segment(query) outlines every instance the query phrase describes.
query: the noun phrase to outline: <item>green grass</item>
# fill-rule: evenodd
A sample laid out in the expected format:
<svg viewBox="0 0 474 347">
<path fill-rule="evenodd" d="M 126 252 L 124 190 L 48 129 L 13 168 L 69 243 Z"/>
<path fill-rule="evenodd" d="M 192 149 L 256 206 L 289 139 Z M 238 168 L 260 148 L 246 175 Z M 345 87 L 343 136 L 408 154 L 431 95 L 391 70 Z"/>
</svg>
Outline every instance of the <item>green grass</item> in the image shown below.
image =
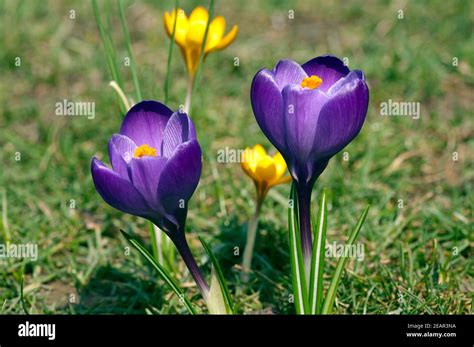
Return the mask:
<svg viewBox="0 0 474 347">
<path fill-rule="evenodd" d="M 227 50 L 207 56 L 195 94 L 191 111 L 204 155 L 203 172 L 200 184 L 191 201 L 188 222 L 188 241 L 208 277 L 211 266 L 197 236 L 212 244 L 233 294 L 239 286 L 241 256 L 233 255 L 236 246 L 243 252 L 246 224 L 253 210 L 254 186 L 237 164 L 216 164 L 217 150 L 227 147 L 240 148 L 258 143 L 271 147 L 253 117 L 248 93 L 254 72 L 263 67 L 271 68 L 281 58 L 290 58 L 302 63 L 317 55 L 329 53 L 349 58 L 349 66 L 365 71 L 370 90 L 370 104 L 366 122 L 360 136 L 345 149 L 351 159 L 344 162 L 342 152 L 334 157 L 317 183 L 313 195 L 314 210 L 323 187 L 328 187 L 328 242 L 345 241 L 362 209 L 370 203 L 371 209 L 357 241 L 365 243 L 365 261 L 349 260 L 337 293 L 334 312 L 358 314 L 472 313 L 473 272 L 473 240 L 474 122 L 474 53 L 473 36 L 474 8 L 470 1 L 421 1 L 405 3 L 403 20 L 397 19 L 396 1 L 350 1 L 338 7 L 331 2 L 303 0 L 299 1 L 247 0 L 238 2 L 216 1 L 215 13 L 226 17 L 228 25 L 239 24 L 239 37 Z M 112 210 L 96 193 L 90 175 L 90 159 L 95 155 L 107 161 L 107 140 L 118 131 L 122 117 L 117 97 L 108 84 L 111 76 L 89 1 L 51 2 L 46 6 L 34 0 L 0 0 L 0 189 L 6 192 L 8 206 L 1 205 L 9 220 L 0 222 L 0 243 L 7 224 L 13 243 L 38 243 L 39 259 L 35 262 L 0 258 L 0 314 L 24 313 L 20 290 L 24 271 L 24 304 L 30 313 L 186 313 L 178 299 L 135 250 L 126 256 L 127 243 L 118 230 L 131 231 L 149 245 L 147 221 Z M 250 284 L 234 295 L 237 312 L 294 313 L 294 306 L 288 301 L 291 289 L 286 212 L 288 185 L 274 188 L 263 205 Z M 162 24 L 163 11 L 173 9 L 174 1 L 158 5 L 153 1 L 125 1 L 125 10 L 142 96 L 163 101 L 169 43 Z M 108 13 L 101 12 L 116 50 L 118 65 L 128 97 L 136 97 L 131 69 L 123 65 L 123 58 L 128 55 L 116 2 L 111 0 Z M 175 109 L 184 102 L 186 77 L 179 49 L 174 49 L 168 104 Z M 422 103 L 421 119 L 380 117 L 379 104 L 389 99 Z M 55 103 L 63 99 L 96 102 L 96 118 L 55 116 Z M 206 307 L 181 261 L 176 276 L 201 312 Z M 325 264 L 325 291 L 338 259 L 328 258 Z M 193 1 L 184 10 L 188 11 L 196 4 L 208 5 L 208 1 Z M 452 66 L 453 57 L 459 57 L 459 67 Z M 69 10 L 75 10 L 76 19 L 69 19 Z M 294 10 L 295 19 L 288 19 L 288 10 Z M 16 56 L 21 58 L 21 67 L 14 66 Z M 233 66 L 235 56 L 240 59 L 240 67 Z M 21 152 L 21 161 L 15 161 L 15 152 Z M 107 2 L 98 1 L 103 12 Z M 398 200 L 403 199 L 404 208 L 398 208 Z M 451 160 L 456 150 L 460 160 Z"/>
</svg>

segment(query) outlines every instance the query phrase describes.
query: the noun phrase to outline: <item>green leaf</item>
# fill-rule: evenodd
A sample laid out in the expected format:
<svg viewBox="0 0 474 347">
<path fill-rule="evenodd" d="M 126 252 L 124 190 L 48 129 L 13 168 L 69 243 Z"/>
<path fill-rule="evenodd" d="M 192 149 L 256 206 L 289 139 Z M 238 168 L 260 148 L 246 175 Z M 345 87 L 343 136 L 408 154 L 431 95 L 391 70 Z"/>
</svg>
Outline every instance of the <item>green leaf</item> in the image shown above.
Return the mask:
<svg viewBox="0 0 474 347">
<path fill-rule="evenodd" d="M 21 275 L 20 288 L 20 299 L 23 310 L 26 315 L 29 315 L 29 312 L 26 306 L 24 295 L 24 274 L 23 271 Z"/>
<path fill-rule="evenodd" d="M 338 285 L 342 275 L 347 258 L 342 256 L 337 263 L 335 272 L 327 292 L 326 297 L 324 301 L 321 313 L 324 314 L 330 314 L 334 303 Z M 362 213 L 355 227 L 351 233 L 348 240 L 347 245 L 349 247 L 353 245 L 365 220 L 369 210 L 370 206 L 369 204 Z"/>
<path fill-rule="evenodd" d="M 135 239 L 130 235 L 124 231 L 120 230 L 123 235 L 143 256 L 157 271 L 164 281 L 168 284 L 191 314 L 197 314 L 194 308 L 189 300 L 176 282 L 167 271 L 164 267 L 160 265 L 152 255 Z"/>
<path fill-rule="evenodd" d="M 176 28 L 178 16 L 178 11 L 179 5 L 178 0 L 175 0 L 175 19 L 173 23 L 173 29 L 172 34 L 170 39 L 170 43 L 168 51 L 167 66 L 167 71 L 165 80 L 164 85 L 164 103 L 167 104 L 169 96 L 169 84 L 171 77 L 171 67 L 173 51 Z"/>
<path fill-rule="evenodd" d="M 200 240 L 213 265 L 212 270 L 212 274 L 209 301 L 216 300 L 210 304 L 208 301 L 209 310 L 221 310 L 223 311 L 217 312 L 210 312 L 213 313 L 225 314 L 224 313 L 230 314 L 234 314 L 234 307 L 231 296 L 220 266 L 217 259 L 208 244 L 200 237 Z M 221 294 L 220 294 L 223 299 L 225 310 L 223 310 L 221 303 L 219 299 L 219 295 L 214 292 L 219 291 L 216 289 L 220 289 Z M 217 281 L 220 287 L 217 287 L 215 283 L 213 286 L 213 281 Z"/>
<path fill-rule="evenodd" d="M 136 64 L 134 58 L 132 50 L 130 37 L 128 28 L 125 15 L 124 4 L 124 0 L 118 0 L 119 13 L 124 37 L 127 48 L 128 54 L 130 59 L 132 76 L 134 83 L 135 88 L 137 97 L 137 101 L 135 102 L 139 102 L 142 100 L 141 91 L 140 87 L 136 68 Z"/>
<path fill-rule="evenodd" d="M 309 312 L 309 304 L 308 300 L 306 282 L 304 266 L 302 253 L 298 219 L 295 211 L 297 211 L 297 199 L 296 190 L 293 183 L 291 187 L 290 200 L 289 202 L 288 213 L 289 241 L 290 245 L 290 257 L 292 273 L 293 290 L 296 312 L 298 314 L 304 314 Z"/>
<path fill-rule="evenodd" d="M 209 296 L 207 302 L 208 309 L 210 314 L 230 314 L 223 293 L 219 278 L 216 273 L 214 266 L 212 266 L 210 287 Z"/>
<path fill-rule="evenodd" d="M 107 34 L 101 19 L 99 8 L 96 0 L 92 0 L 92 5 L 93 11 L 99 32 L 104 48 L 108 66 L 113 80 L 123 89 L 123 85 L 115 57 L 116 57 L 115 50 L 112 43 L 110 35 Z M 120 100 L 119 104 L 122 112 L 124 114 L 128 111 Z"/>
<path fill-rule="evenodd" d="M 199 59 L 199 63 L 196 72 L 195 78 L 193 82 L 193 89 L 195 89 L 198 83 L 201 71 L 201 68 L 203 64 L 205 54 L 204 53 L 205 48 L 207 40 L 209 29 L 210 24 L 214 16 L 214 9 L 215 3 L 214 5 L 215 0 L 210 0 L 208 11 L 208 22 L 206 23 L 206 27 L 204 36 L 203 41 L 201 46 L 201 50 Z"/>
<path fill-rule="evenodd" d="M 316 223 L 313 218 L 313 227 L 315 231 L 312 254 L 312 260 L 311 267 L 309 300 L 310 304 L 310 314 L 319 314 L 321 310 L 323 291 L 323 275 L 325 255 L 326 234 L 327 224 L 327 194 L 326 189 L 323 189 L 322 195 L 320 201 L 317 220 Z"/>
<path fill-rule="evenodd" d="M 11 234 L 8 226 L 7 209 L 8 211 L 7 204 L 7 192 L 5 188 L 1 188 L 0 190 L 2 197 L 2 208 L 0 220 L 0 226 L 1 230 L 2 230 L 4 243 L 8 246 L 10 244 L 11 240 Z"/>
<path fill-rule="evenodd" d="M 153 257 L 159 261 L 159 256 L 156 239 L 156 235 L 154 225 L 150 220 L 149 225 L 150 243 L 151 245 Z"/>
</svg>

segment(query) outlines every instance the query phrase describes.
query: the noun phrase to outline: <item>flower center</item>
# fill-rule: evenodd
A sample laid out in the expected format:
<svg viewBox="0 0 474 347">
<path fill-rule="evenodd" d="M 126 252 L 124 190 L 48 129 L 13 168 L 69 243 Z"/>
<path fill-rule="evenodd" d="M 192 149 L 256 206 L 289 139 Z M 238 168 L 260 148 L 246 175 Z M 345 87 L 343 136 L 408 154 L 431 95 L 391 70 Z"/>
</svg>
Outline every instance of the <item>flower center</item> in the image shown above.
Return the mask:
<svg viewBox="0 0 474 347">
<path fill-rule="evenodd" d="M 143 144 L 135 149 L 134 153 L 134 157 L 136 158 L 140 158 L 144 156 L 149 156 L 156 157 L 157 153 L 157 150 L 154 148 L 146 144 Z"/>
<path fill-rule="evenodd" d="M 322 80 L 319 76 L 315 75 L 311 75 L 310 77 L 307 77 L 302 80 L 300 84 L 302 88 L 308 88 L 312 90 L 320 86 L 321 85 L 323 81 Z"/>
</svg>

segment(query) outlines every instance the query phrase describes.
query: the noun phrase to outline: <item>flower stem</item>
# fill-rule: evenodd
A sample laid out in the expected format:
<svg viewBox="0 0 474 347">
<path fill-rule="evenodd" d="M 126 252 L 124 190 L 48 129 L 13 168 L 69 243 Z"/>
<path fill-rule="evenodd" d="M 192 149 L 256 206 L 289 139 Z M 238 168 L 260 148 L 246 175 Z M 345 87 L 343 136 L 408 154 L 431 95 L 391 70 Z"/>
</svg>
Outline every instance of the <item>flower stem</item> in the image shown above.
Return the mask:
<svg viewBox="0 0 474 347">
<path fill-rule="evenodd" d="M 205 301 L 208 302 L 209 291 L 209 287 L 196 262 L 192 254 L 188 244 L 185 237 L 184 232 L 178 231 L 174 238 L 174 243 L 185 263 L 196 283 L 203 296 Z"/>
<path fill-rule="evenodd" d="M 177 21 L 178 17 L 179 1 L 175 0 L 175 6 L 174 8 L 175 12 L 175 16 L 173 24 L 173 29 L 172 34 L 170 38 L 170 42 L 168 52 L 167 67 L 167 71 L 165 80 L 164 85 L 164 103 L 166 104 L 168 103 L 169 91 L 169 86 L 171 75 L 171 67 L 173 51 L 173 45 L 174 47 L 176 29 Z"/>
<path fill-rule="evenodd" d="M 192 99 L 193 90 L 194 82 L 194 76 L 190 74 L 188 74 L 187 86 L 186 99 L 185 98 L 184 112 L 189 115 Z"/>
<path fill-rule="evenodd" d="M 249 278 L 249 273 L 251 266 L 254 248 L 255 243 L 260 212 L 263 200 L 257 198 L 257 202 L 255 211 L 249 221 L 248 225 L 247 234 L 247 238 L 243 256 L 243 261 L 242 263 L 243 271 L 241 274 L 241 279 L 244 283 L 248 282 Z"/>
<path fill-rule="evenodd" d="M 162 262 L 159 256 L 158 249 L 157 251 L 156 232 L 157 228 L 154 224 L 154 223 L 150 221 L 149 224 L 149 230 L 150 242 L 152 250 L 152 254 L 155 259 L 161 264 L 162 264 Z"/>
<path fill-rule="evenodd" d="M 109 82 L 109 86 L 113 88 L 116 92 L 120 98 L 127 112 L 131 107 L 130 103 L 129 101 L 125 95 L 125 94 L 121 88 L 117 83 L 115 80 Z"/>
<path fill-rule="evenodd" d="M 163 232 L 155 225 L 153 225 L 154 229 L 154 240 L 157 253 L 158 260 L 162 266 L 163 264 L 164 266 L 163 251 L 162 241 L 163 239 Z"/>
<path fill-rule="evenodd" d="M 4 241 L 7 246 L 10 244 L 11 240 L 11 235 L 8 223 L 7 212 L 7 194 L 6 189 L 2 188 L 1 190 L 2 196 L 2 207 L 1 218 L 3 235 Z"/>
<path fill-rule="evenodd" d="M 311 266 L 312 250 L 312 241 L 311 218 L 311 193 L 312 189 L 304 185 L 297 184 L 298 202 L 299 221 L 300 235 L 303 257 L 304 262 L 305 266 L 306 277 L 308 277 L 310 273 Z"/>
</svg>

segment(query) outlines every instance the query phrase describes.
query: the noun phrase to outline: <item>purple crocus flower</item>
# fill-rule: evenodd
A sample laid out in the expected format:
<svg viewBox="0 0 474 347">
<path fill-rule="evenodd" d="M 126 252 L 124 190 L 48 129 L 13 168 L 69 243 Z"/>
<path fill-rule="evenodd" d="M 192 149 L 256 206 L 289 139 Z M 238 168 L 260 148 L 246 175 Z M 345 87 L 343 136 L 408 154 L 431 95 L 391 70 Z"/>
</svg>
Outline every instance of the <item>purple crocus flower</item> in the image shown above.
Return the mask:
<svg viewBox="0 0 474 347">
<path fill-rule="evenodd" d="M 112 170 L 96 158 L 92 158 L 91 171 L 96 190 L 109 205 L 123 212 L 148 219 L 163 230 L 169 236 L 176 246 L 204 296 L 206 300 L 209 289 L 191 253 L 184 234 L 188 203 L 199 182 L 202 167 L 200 146 L 197 141 L 194 125 L 186 113 L 174 112 L 165 105 L 155 101 L 143 101 L 131 107 L 124 119 L 119 134 L 114 134 L 109 142 L 108 147 Z"/>
<path fill-rule="evenodd" d="M 351 71 L 336 57 L 327 55 L 314 58 L 302 65 L 290 60 L 279 61 L 273 70 L 262 69 L 254 77 L 251 88 L 251 103 L 257 122 L 270 141 L 284 157 L 297 189 L 301 239 L 304 258 L 306 263 L 310 261 L 312 242 L 311 237 L 310 208 L 311 192 L 316 180 L 326 167 L 330 158 L 346 146 L 360 131 L 365 119 L 368 106 L 369 94 L 363 72 L 358 70 Z"/>
</svg>

